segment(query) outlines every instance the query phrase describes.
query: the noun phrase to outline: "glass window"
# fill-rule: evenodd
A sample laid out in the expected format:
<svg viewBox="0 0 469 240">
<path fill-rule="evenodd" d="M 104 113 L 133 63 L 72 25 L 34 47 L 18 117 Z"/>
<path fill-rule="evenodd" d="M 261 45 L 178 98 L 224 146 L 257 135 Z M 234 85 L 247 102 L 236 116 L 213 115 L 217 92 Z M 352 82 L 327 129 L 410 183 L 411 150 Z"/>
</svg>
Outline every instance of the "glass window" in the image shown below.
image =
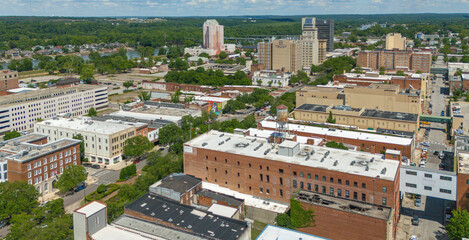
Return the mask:
<svg viewBox="0 0 469 240">
<path fill-rule="evenodd" d="M 431 191 L 432 189 L 432 187 L 428 186 L 424 186 L 424 190 L 426 190 Z"/>
<path fill-rule="evenodd" d="M 337 189 L 337 192 L 338 196 L 342 196 L 341 191 L 341 189 Z"/>
<path fill-rule="evenodd" d="M 349 191 L 347 190 L 345 190 L 345 197 L 348 198 L 349 198 Z"/>
<path fill-rule="evenodd" d="M 382 187 L 382 192 L 385 193 L 387 192 L 387 187 Z"/>
<path fill-rule="evenodd" d="M 330 187 L 330 195 L 334 195 L 334 188 Z"/>
<path fill-rule="evenodd" d="M 416 184 L 408 183 L 406 183 L 406 187 L 416 188 L 418 186 Z"/>
<path fill-rule="evenodd" d="M 382 200 L 382 205 L 386 205 L 387 204 L 387 200 L 386 197 L 383 197 Z"/>
<path fill-rule="evenodd" d="M 317 192 L 319 191 L 319 186 L 316 184 L 314 185 L 315 187 L 314 191 Z"/>
<path fill-rule="evenodd" d="M 295 180 L 293 180 L 293 188 L 297 188 L 297 181 Z"/>
<path fill-rule="evenodd" d="M 300 177 L 304 177 L 304 173 L 302 172 L 300 172 Z"/>
<path fill-rule="evenodd" d="M 444 176 L 440 176 L 440 180 L 452 181 L 452 178 L 450 177 Z"/>
<path fill-rule="evenodd" d="M 349 180 L 346 180 L 346 185 L 349 186 Z"/>
</svg>

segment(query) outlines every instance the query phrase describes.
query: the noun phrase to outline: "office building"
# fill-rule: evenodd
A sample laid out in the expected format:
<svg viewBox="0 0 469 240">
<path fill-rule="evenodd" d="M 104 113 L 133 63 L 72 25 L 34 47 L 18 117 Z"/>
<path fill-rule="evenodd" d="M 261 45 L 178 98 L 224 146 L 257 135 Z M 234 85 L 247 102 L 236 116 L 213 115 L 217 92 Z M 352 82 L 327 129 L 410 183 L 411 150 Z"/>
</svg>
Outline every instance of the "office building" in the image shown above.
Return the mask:
<svg viewBox="0 0 469 240">
<path fill-rule="evenodd" d="M 394 49 L 392 50 L 372 50 L 360 51 L 358 54 L 357 65 L 359 65 L 363 68 L 369 68 L 376 71 L 383 67 L 388 71 L 396 71 L 400 70 L 406 72 L 415 72 L 420 71 L 423 73 L 429 73 L 432 63 L 432 56 L 431 52 L 422 51 L 402 50 Z"/>
<path fill-rule="evenodd" d="M 283 72 L 294 73 L 297 71 L 302 69 L 303 65 L 303 59 L 302 40 L 277 39 L 270 42 L 262 42 L 258 43 L 259 55 L 259 63 L 264 65 L 267 70 L 279 70 Z"/>
<path fill-rule="evenodd" d="M 24 135 L 7 141 L 0 142 L 0 162 L 3 166 L 2 178 L 1 181 L 26 181 L 30 184 L 35 186 L 38 191 L 41 195 L 49 193 L 52 189 L 52 183 L 57 180 L 59 175 L 70 165 L 81 165 L 80 154 L 80 140 L 68 138 L 63 138 L 55 141 L 47 142 L 47 135 L 33 133 L 33 134 Z"/>
<path fill-rule="evenodd" d="M 108 91 L 107 87 L 88 85 L 78 85 L 78 86 L 67 88 L 51 88 L 34 91 L 24 92 L 12 95 L 4 96 L 0 96 L 0 133 L 14 130 L 21 131 L 32 129 L 38 119 L 46 120 L 62 114 L 69 115 L 74 117 L 87 114 L 90 108 L 101 109 L 107 108 L 108 104 Z"/>
<path fill-rule="evenodd" d="M 303 54 L 302 55 L 303 61 L 302 63 L 303 67 L 310 68 L 312 64 L 317 65 L 319 64 L 319 56 L 318 49 L 319 51 L 318 31 L 315 25 L 315 18 L 307 17 L 302 19 L 302 34 L 301 38 Z"/>
<path fill-rule="evenodd" d="M 7 90 L 14 89 L 19 87 L 18 80 L 18 73 L 19 72 L 10 70 L 6 69 L 8 70 L 1 70 L 0 73 L 0 96 L 3 95 L 7 95 Z"/>
<path fill-rule="evenodd" d="M 331 20 L 318 20 L 320 19 L 316 20 L 316 26 L 318 30 L 318 39 L 323 39 L 327 40 L 327 52 L 332 52 L 334 49 L 334 20 L 330 19 Z"/>
<path fill-rule="evenodd" d="M 327 40 L 325 39 L 319 39 L 318 42 L 318 64 L 322 64 L 323 62 L 327 60 Z"/>
<path fill-rule="evenodd" d="M 257 71 L 253 73 L 252 80 L 252 85 L 256 85 L 274 87 L 283 87 L 288 86 L 291 75 L 288 73 L 282 72 L 278 72 L 274 70 L 265 70 L 261 71 Z"/>
<path fill-rule="evenodd" d="M 399 177 L 399 171 L 400 161 L 382 159 L 381 155 L 308 145 L 290 141 L 284 141 L 279 144 L 271 144 L 266 139 L 235 134 L 231 134 L 214 131 L 210 131 L 184 144 L 184 172 L 200 178 L 205 182 L 213 183 L 233 190 L 263 198 L 288 203 L 295 192 L 302 189 L 367 203 L 392 207 L 391 225 L 395 229 L 400 210 Z M 353 222 L 353 217 L 348 219 Z"/>
<path fill-rule="evenodd" d="M 223 25 L 219 25 L 217 21 L 214 19 L 210 19 L 206 21 L 205 21 L 203 25 L 203 47 L 207 49 L 219 50 L 223 50 L 222 49 L 224 45 L 224 27 Z"/>
<path fill-rule="evenodd" d="M 259 42 L 258 45 L 258 62 L 259 64 L 263 64 L 265 69 L 270 70 L 272 70 L 272 43 L 270 42 Z"/>
<path fill-rule="evenodd" d="M 393 112 L 397 112 L 417 114 L 421 114 L 421 95 L 419 90 L 412 90 L 410 89 L 400 90 L 398 85 L 372 83 L 368 86 L 359 86 L 347 85 L 343 87 L 306 86 L 296 92 L 296 106 L 298 107 L 304 104 L 329 105 L 344 105 L 349 106 L 352 108 L 362 108 Z"/>
<path fill-rule="evenodd" d="M 118 163 L 122 160 L 123 148 L 127 139 L 137 136 L 142 136 L 147 137 L 148 131 L 148 125 L 144 123 L 134 123 L 114 121 L 95 121 L 88 117 L 82 117 L 73 119 L 55 118 L 36 123 L 34 126 L 34 132 L 48 135 L 48 141 L 55 141 L 62 138 L 71 138 L 76 135 L 81 134 L 85 145 L 85 156 L 92 163 L 96 164 L 110 165 Z"/>
<path fill-rule="evenodd" d="M 405 37 L 401 37 L 403 36 L 399 33 L 389 33 L 386 35 L 385 42 L 385 49 L 388 50 L 398 49 L 399 50 L 406 50 L 407 46 L 407 41 Z"/>
</svg>

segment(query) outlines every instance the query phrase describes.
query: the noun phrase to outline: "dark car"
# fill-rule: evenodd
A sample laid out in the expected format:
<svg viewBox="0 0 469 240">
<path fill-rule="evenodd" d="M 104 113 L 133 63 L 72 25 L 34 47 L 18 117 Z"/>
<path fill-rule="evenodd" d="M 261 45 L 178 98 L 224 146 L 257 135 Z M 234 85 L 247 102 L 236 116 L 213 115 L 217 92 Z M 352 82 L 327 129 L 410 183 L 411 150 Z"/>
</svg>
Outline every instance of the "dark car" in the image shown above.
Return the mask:
<svg viewBox="0 0 469 240">
<path fill-rule="evenodd" d="M 164 151 L 165 149 L 166 148 L 162 147 L 157 150 L 161 151 Z"/>
<path fill-rule="evenodd" d="M 86 186 L 87 185 L 83 184 L 81 185 L 75 189 L 75 192 L 78 192 L 86 188 Z"/>
<path fill-rule="evenodd" d="M 412 219 L 412 225 L 418 226 L 419 224 L 419 217 L 416 215 L 414 215 Z"/>
<path fill-rule="evenodd" d="M 91 168 L 98 169 L 100 169 L 100 165 L 91 165 Z"/>
<path fill-rule="evenodd" d="M 445 110 L 441 111 L 441 116 L 445 116 L 445 112 L 444 111 Z"/>
<path fill-rule="evenodd" d="M 439 151 L 434 151 L 433 155 L 439 156 L 437 155 L 439 155 Z"/>
<path fill-rule="evenodd" d="M 87 162 L 81 164 L 85 167 L 90 167 L 93 165 L 90 163 L 85 163 Z"/>
</svg>

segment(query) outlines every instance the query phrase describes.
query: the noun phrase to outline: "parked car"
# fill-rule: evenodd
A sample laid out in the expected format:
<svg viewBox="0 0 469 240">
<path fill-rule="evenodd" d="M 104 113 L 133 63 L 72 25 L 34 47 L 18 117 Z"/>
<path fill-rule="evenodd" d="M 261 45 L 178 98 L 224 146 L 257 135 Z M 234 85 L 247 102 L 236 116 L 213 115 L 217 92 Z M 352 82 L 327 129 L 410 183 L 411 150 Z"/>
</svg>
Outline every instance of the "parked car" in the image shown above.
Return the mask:
<svg viewBox="0 0 469 240">
<path fill-rule="evenodd" d="M 412 235 L 410 239 L 411 240 L 418 240 L 417 236 L 416 235 Z"/>
<path fill-rule="evenodd" d="M 100 169 L 100 165 L 91 165 L 91 168 L 98 169 Z"/>
<path fill-rule="evenodd" d="M 75 191 L 76 192 L 78 192 L 86 188 L 86 186 L 83 182 L 83 184 L 76 188 Z"/>
<path fill-rule="evenodd" d="M 441 111 L 441 116 L 445 116 L 445 112 L 444 111 L 445 110 Z"/>
<path fill-rule="evenodd" d="M 86 162 L 81 164 L 85 167 L 91 167 L 92 165 L 93 164 L 89 163 Z"/>
<path fill-rule="evenodd" d="M 420 207 L 421 205 L 421 199 L 416 199 L 414 203 L 414 204 L 416 207 Z"/>
<path fill-rule="evenodd" d="M 420 162 L 419 167 L 424 168 L 425 168 L 425 163 L 421 163 Z"/>
<path fill-rule="evenodd" d="M 439 151 L 434 151 L 433 155 L 438 156 L 439 155 Z"/>
<path fill-rule="evenodd" d="M 419 224 L 419 217 L 416 215 L 414 215 L 412 219 L 412 225 L 418 226 Z"/>
<path fill-rule="evenodd" d="M 443 159 L 445 156 L 445 154 L 444 153 L 440 153 L 439 158 L 439 159 Z"/>
<path fill-rule="evenodd" d="M 164 151 L 165 149 L 166 148 L 162 147 L 157 150 L 161 151 Z"/>
<path fill-rule="evenodd" d="M 411 163 L 410 166 L 416 166 L 416 163 Z"/>
<path fill-rule="evenodd" d="M 423 148 L 423 152 L 428 152 L 428 149 L 427 148 Z"/>
<path fill-rule="evenodd" d="M 133 161 L 133 164 L 136 164 L 142 161 L 141 159 L 137 159 Z"/>
</svg>

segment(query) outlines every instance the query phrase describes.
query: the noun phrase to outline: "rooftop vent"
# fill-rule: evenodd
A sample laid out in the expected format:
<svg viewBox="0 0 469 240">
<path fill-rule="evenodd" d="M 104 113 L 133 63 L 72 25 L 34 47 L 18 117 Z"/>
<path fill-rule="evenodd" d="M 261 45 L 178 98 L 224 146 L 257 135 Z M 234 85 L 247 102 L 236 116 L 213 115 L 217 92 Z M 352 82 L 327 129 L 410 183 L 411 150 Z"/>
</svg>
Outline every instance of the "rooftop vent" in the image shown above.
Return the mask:
<svg viewBox="0 0 469 240">
<path fill-rule="evenodd" d="M 272 150 L 270 148 L 268 149 L 264 152 L 264 155 L 266 155 Z"/>
<path fill-rule="evenodd" d="M 252 143 L 256 141 L 255 137 L 251 142 Z"/>
<path fill-rule="evenodd" d="M 310 155 L 308 155 L 305 159 L 305 161 L 308 161 L 310 159 Z"/>
<path fill-rule="evenodd" d="M 381 171 L 381 174 L 385 174 L 387 169 L 386 168 L 385 166 Z"/>
<path fill-rule="evenodd" d="M 373 162 L 374 161 L 374 157 L 372 158 L 371 158 L 370 162 Z"/>
<path fill-rule="evenodd" d="M 219 146 L 225 143 L 226 142 L 222 141 L 218 143 Z"/>
<path fill-rule="evenodd" d="M 307 156 L 308 154 L 308 152 L 302 151 L 300 153 L 301 156 Z"/>
<path fill-rule="evenodd" d="M 224 133 L 223 133 L 219 135 L 219 137 L 223 137 L 224 135 Z"/>
<path fill-rule="evenodd" d="M 243 143 L 241 142 L 234 145 L 237 147 L 241 147 L 245 148 L 250 145 L 248 144 L 250 143 Z"/>
<path fill-rule="evenodd" d="M 324 162 L 325 158 L 324 156 L 320 161 L 320 162 Z"/>
<path fill-rule="evenodd" d="M 257 146 L 254 150 L 255 151 L 256 151 L 263 146 L 263 143 L 261 143 L 261 144 Z"/>
<path fill-rule="evenodd" d="M 354 160 L 349 164 L 352 166 L 357 162 Z"/>
<path fill-rule="evenodd" d="M 227 142 L 231 140 L 231 137 L 228 137 L 225 141 Z"/>
<path fill-rule="evenodd" d="M 202 147 L 204 147 L 209 144 L 207 142 L 203 142 L 205 143 L 202 143 Z"/>
<path fill-rule="evenodd" d="M 333 165 L 333 166 L 337 166 L 338 164 L 338 160 L 335 160 L 334 164 Z"/>
<path fill-rule="evenodd" d="M 324 156 L 327 157 L 330 153 L 330 151 L 327 151 Z"/>
<path fill-rule="evenodd" d="M 315 152 L 313 149 L 310 153 L 310 155 L 313 155 Z"/>
<path fill-rule="evenodd" d="M 366 166 L 365 169 L 365 171 L 369 171 L 369 166 Z"/>
</svg>

